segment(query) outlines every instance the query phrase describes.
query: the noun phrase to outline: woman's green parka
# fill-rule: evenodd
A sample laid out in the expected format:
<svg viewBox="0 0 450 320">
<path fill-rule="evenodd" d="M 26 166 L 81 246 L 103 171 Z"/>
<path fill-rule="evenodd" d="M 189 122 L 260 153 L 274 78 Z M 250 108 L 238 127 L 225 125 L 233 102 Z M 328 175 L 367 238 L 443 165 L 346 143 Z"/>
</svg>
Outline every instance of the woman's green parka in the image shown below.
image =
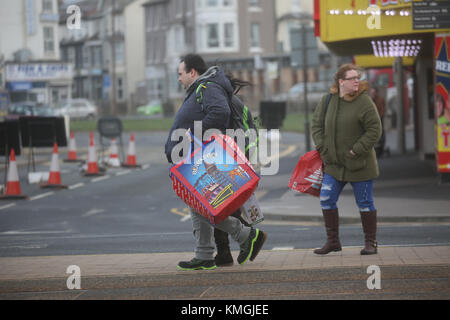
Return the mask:
<svg viewBox="0 0 450 320">
<path fill-rule="evenodd" d="M 323 97 L 315 109 L 312 120 L 312 136 L 317 149 L 321 155 L 324 166 L 324 172 L 341 181 L 354 182 L 374 179 L 380 174 L 374 146 L 380 138 L 382 133 L 381 121 L 375 105 L 367 93 L 369 87 L 366 81 L 361 81 L 358 91 L 352 95 L 346 95 L 340 99 L 336 84 L 330 89 L 331 97 L 324 122 L 324 114 L 327 95 Z M 349 150 L 353 150 L 356 155 L 352 156 Z M 325 130 L 322 129 L 325 123 Z"/>
</svg>

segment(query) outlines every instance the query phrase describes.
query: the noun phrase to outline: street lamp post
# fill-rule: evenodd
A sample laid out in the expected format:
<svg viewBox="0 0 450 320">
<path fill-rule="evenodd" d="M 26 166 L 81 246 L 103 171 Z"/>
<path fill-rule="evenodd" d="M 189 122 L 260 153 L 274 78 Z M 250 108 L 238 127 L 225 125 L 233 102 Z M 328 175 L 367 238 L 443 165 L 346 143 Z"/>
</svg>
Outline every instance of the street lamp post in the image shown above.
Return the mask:
<svg viewBox="0 0 450 320">
<path fill-rule="evenodd" d="M 305 114 L 304 125 L 305 143 L 306 152 L 311 150 L 310 133 L 309 113 L 309 109 L 307 95 L 307 84 L 308 80 L 307 67 L 307 47 L 306 32 L 306 28 L 305 23 L 302 23 L 302 43 L 303 65 L 303 70 L 304 92 L 304 102 Z"/>
</svg>

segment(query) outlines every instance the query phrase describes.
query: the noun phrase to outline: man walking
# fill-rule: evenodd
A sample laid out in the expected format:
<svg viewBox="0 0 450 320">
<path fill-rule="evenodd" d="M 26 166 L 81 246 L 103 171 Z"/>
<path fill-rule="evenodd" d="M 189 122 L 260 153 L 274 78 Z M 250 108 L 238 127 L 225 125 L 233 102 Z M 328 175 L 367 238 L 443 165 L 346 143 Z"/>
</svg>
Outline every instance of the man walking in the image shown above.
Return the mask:
<svg viewBox="0 0 450 320">
<path fill-rule="evenodd" d="M 233 94 L 233 89 L 231 83 L 222 70 L 215 66 L 208 69 L 202 57 L 196 54 L 189 54 L 180 60 L 178 71 L 178 80 L 183 86 L 187 93 L 182 105 L 176 115 L 165 146 L 165 151 L 168 161 L 172 163 L 172 150 L 180 141 L 172 141 L 171 136 L 173 131 L 182 128 L 194 132 L 194 121 L 202 121 L 202 133 L 209 129 L 217 129 L 224 133 L 229 124 L 230 113 L 229 102 Z M 179 262 L 178 269 L 185 270 L 209 270 L 217 268 L 213 257 L 214 251 L 214 227 L 202 216 L 191 209 L 191 216 L 195 241 L 195 256 L 192 260 Z M 229 234 L 240 246 L 240 251 L 237 259 L 238 263 L 243 264 L 250 259 L 252 261 L 256 258 L 266 239 L 267 235 L 258 229 L 245 226 L 235 217 L 229 216 L 215 227 Z M 201 104 L 197 101 L 195 91 L 199 85 L 208 82 L 207 90 L 203 90 Z"/>
</svg>

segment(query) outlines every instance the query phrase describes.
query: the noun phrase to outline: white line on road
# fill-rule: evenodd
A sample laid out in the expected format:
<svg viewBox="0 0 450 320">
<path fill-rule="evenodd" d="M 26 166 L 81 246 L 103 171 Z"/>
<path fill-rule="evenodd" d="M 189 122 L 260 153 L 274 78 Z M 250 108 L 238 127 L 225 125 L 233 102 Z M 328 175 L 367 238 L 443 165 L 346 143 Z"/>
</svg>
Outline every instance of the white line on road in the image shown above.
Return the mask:
<svg viewBox="0 0 450 320">
<path fill-rule="evenodd" d="M 179 220 L 182 222 L 184 222 L 190 219 L 192 217 L 189 215 L 187 215 L 183 217 Z"/>
<path fill-rule="evenodd" d="M 72 190 L 83 186 L 85 185 L 85 184 L 81 182 L 76 184 L 75 184 L 68 187 L 68 189 Z"/>
<path fill-rule="evenodd" d="M 64 231 L 27 231 L 13 230 L 9 230 L 11 231 L 0 232 L 0 235 L 23 235 L 50 234 L 57 234 L 66 233 L 70 232 L 68 230 Z"/>
<path fill-rule="evenodd" d="M 11 203 L 0 207 L 0 210 L 6 209 L 16 205 L 16 203 Z"/>
<path fill-rule="evenodd" d="M 287 149 L 280 153 L 277 153 L 273 155 L 264 159 L 261 159 L 262 162 L 264 162 L 263 165 L 269 164 L 272 160 L 273 161 L 278 158 L 279 159 L 280 159 L 289 155 L 294 152 L 297 148 L 295 145 L 289 145 Z"/>
<path fill-rule="evenodd" d="M 150 167 L 150 164 L 145 164 L 143 165 L 142 166 L 143 171 L 144 170 Z"/>
<path fill-rule="evenodd" d="M 94 215 L 98 213 L 101 213 L 105 211 L 105 209 L 92 209 L 82 215 L 82 217 L 86 217 Z"/>
<path fill-rule="evenodd" d="M 119 176 L 130 173 L 132 171 L 130 170 L 123 170 L 125 171 L 120 171 L 116 173 L 116 176 Z"/>
<path fill-rule="evenodd" d="M 30 201 L 32 201 L 40 199 L 54 194 L 54 192 L 49 192 L 41 194 L 40 194 L 30 198 Z"/>
<path fill-rule="evenodd" d="M 110 176 L 108 175 L 106 175 L 104 176 L 96 178 L 94 178 L 90 181 L 94 183 L 97 182 L 102 181 L 110 178 Z"/>
</svg>

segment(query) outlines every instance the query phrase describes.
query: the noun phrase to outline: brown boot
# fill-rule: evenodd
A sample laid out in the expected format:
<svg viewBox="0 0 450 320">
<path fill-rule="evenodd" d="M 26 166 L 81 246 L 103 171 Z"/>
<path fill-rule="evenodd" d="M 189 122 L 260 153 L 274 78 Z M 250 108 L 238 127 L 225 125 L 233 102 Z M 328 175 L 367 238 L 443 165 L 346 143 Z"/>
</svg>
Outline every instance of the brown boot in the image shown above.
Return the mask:
<svg viewBox="0 0 450 320">
<path fill-rule="evenodd" d="M 339 242 L 339 220 L 338 209 L 332 209 L 330 210 L 322 210 L 324 219 L 327 236 L 327 241 L 325 245 L 320 249 L 314 250 L 314 253 L 323 255 L 333 251 L 342 251 L 340 240 Z"/>
<path fill-rule="evenodd" d="M 377 221 L 377 210 L 373 211 L 365 212 L 360 212 L 363 229 L 365 236 L 365 248 L 360 251 L 361 255 L 366 255 L 377 254 L 377 243 L 376 239 Z"/>
</svg>

